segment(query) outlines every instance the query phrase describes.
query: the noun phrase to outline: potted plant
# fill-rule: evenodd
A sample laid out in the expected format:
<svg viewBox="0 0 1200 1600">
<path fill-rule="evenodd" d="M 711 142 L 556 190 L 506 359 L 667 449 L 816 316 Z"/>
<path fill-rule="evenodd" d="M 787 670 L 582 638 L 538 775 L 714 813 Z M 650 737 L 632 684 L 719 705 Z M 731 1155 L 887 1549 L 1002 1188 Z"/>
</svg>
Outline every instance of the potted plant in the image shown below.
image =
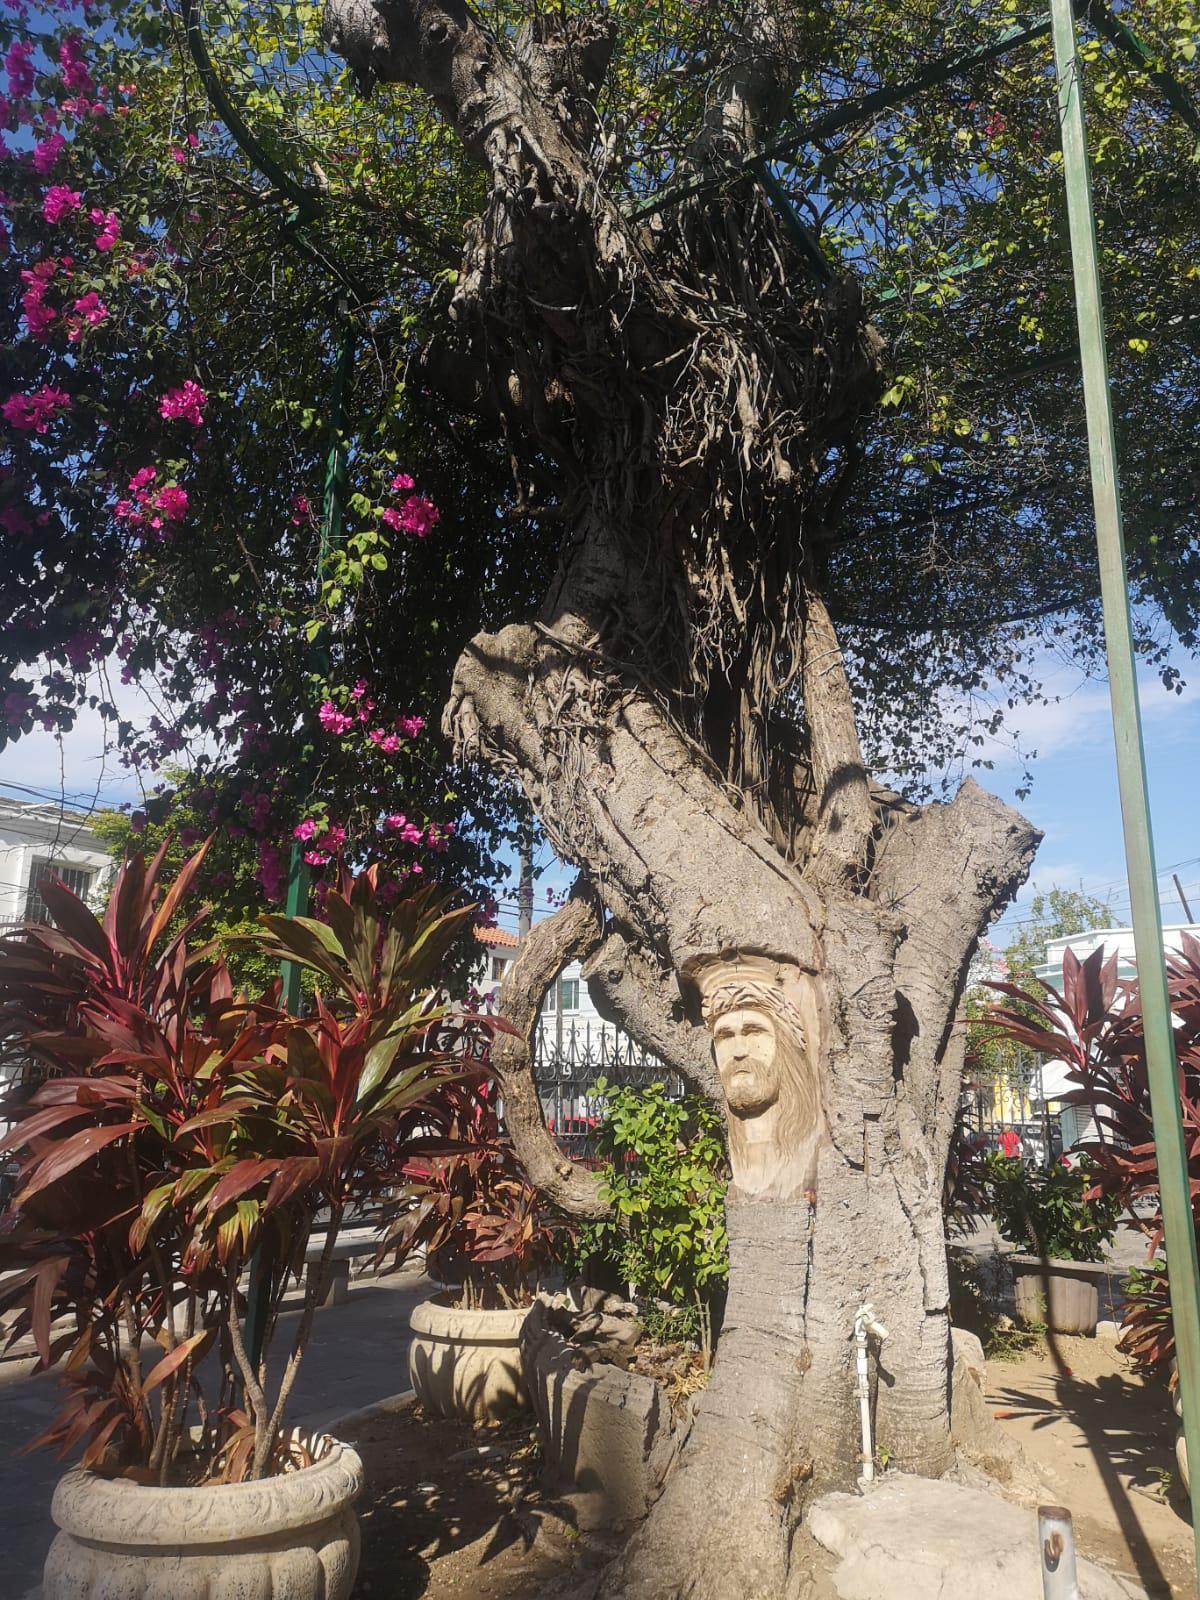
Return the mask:
<svg viewBox="0 0 1200 1600">
<path fill-rule="evenodd" d="M 423 1245 L 429 1273 L 448 1287 L 415 1308 L 410 1318 L 409 1379 L 419 1400 L 433 1412 L 477 1423 L 501 1419 L 525 1407 L 528 1399 L 522 1375 L 519 1339 L 521 1328 L 542 1278 L 557 1265 L 557 1241 L 569 1223 L 548 1209 L 519 1166 L 511 1141 L 501 1131 L 495 1086 L 484 1075 L 449 1089 L 439 1098 L 440 1131 L 404 1166 L 410 1187 L 388 1210 L 389 1228 L 380 1252 L 400 1260 Z"/>
<path fill-rule="evenodd" d="M 1104 1270 L 1100 1264 L 1114 1236 L 1121 1205 L 1112 1197 L 1096 1191 L 1096 1170 L 1086 1157 L 1079 1157 L 1073 1166 L 1062 1160 L 1044 1169 L 1026 1168 L 1019 1158 L 993 1154 L 984 1160 L 985 1186 L 997 1229 L 1008 1243 L 1028 1246 L 1031 1252 L 1009 1255 L 1018 1319 L 1028 1325 L 1043 1325 L 1057 1333 L 1094 1335 L 1099 1313 L 1098 1281 Z"/>
<path fill-rule="evenodd" d="M 52 1073 L 24 1103 L 5 1108 L 16 1123 L 0 1147 L 17 1153 L 20 1174 L 0 1231 L 1 1309 L 19 1309 L 10 1338 L 33 1334 L 41 1369 L 58 1367 L 68 1396 L 61 1414 L 36 1442 L 82 1452 L 53 1497 L 58 1533 L 45 1564 L 44 1600 L 128 1592 L 149 1600 L 240 1592 L 345 1600 L 357 1570 L 358 1534 L 352 1506 L 363 1479 L 356 1453 L 335 1440 L 301 1438 L 286 1427 L 286 1408 L 312 1327 L 320 1275 L 313 1275 L 281 1375 L 269 1379 L 266 1358 L 289 1281 L 301 1268 L 314 1217 L 328 1210 L 327 1263 L 345 1210 L 369 1200 L 386 1177 L 373 1152 L 410 1134 L 460 1063 L 453 1031 L 432 984 L 467 912 L 450 912 L 428 892 L 404 902 L 384 921 L 369 872 L 328 895 L 325 922 L 267 917 L 262 948 L 310 966 L 329 981 L 312 1017 L 296 1018 L 278 1010 L 279 988 L 254 1003 L 235 996 L 224 962 L 187 945 L 197 919 L 177 926 L 202 850 L 164 894 L 158 888 L 162 851 L 148 866 L 137 856 L 120 870 L 102 922 L 62 884 L 40 886 L 55 926 L 31 925 L 0 943 L 0 1034 Z M 264 1319 L 257 1351 L 241 1278 L 254 1256 Z"/>
</svg>

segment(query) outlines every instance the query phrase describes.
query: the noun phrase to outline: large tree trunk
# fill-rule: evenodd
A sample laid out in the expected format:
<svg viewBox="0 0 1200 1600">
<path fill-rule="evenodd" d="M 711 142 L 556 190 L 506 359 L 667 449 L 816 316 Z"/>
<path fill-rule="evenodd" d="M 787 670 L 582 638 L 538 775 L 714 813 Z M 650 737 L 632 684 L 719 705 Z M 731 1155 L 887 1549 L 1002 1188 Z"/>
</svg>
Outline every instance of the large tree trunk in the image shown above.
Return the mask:
<svg viewBox="0 0 1200 1600">
<path fill-rule="evenodd" d="M 751 180 L 734 182 L 648 226 L 632 225 L 608 197 L 591 106 L 612 45 L 605 19 L 540 20 L 512 41 L 483 30 L 458 0 L 330 0 L 331 35 L 361 74 L 424 86 L 491 177 L 489 203 L 469 236 L 456 302 L 460 360 L 483 355 L 518 456 L 557 463 L 559 508 L 568 525 L 560 570 L 537 618 L 473 640 L 460 659 L 445 722 L 464 759 L 485 761 L 522 784 L 559 856 L 579 866 L 606 919 L 581 900 L 537 940 L 506 991 L 511 1018 L 526 1028 L 560 946 L 583 953 L 605 1007 L 727 1111 L 734 1179 L 728 1202 L 732 1283 L 715 1369 L 663 1494 L 607 1583 L 611 1597 L 779 1600 L 789 1593 L 792 1539 L 813 1489 L 853 1483 L 860 1464 L 852 1330 L 867 1301 L 889 1334 L 876 1356 L 875 1436 L 902 1469 L 937 1475 L 950 1465 L 948 1289 L 940 1197 L 962 1066 L 957 1010 L 975 941 L 1027 872 L 1037 837 L 1018 815 L 968 782 L 950 804 L 918 810 L 872 786 L 863 769 L 845 670 L 824 600 L 813 532 L 836 502 L 879 385 L 881 349 L 849 284 L 819 282 Z M 748 6 L 737 81 L 720 101 L 708 142 L 742 149 L 778 86 L 778 33 Z M 514 1084 L 515 1133 L 541 1183 L 579 1215 L 599 1203 L 593 1189 L 562 1169 L 517 1086 L 522 1047 L 505 1041 L 500 1065 Z"/>
</svg>

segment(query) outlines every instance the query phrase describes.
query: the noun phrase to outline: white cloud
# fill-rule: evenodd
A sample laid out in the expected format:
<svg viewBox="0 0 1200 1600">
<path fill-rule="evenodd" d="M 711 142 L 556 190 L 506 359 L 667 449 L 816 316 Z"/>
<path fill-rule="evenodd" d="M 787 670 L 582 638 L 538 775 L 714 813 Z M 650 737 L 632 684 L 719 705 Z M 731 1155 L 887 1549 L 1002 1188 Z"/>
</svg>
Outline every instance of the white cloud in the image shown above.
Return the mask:
<svg viewBox="0 0 1200 1600">
<path fill-rule="evenodd" d="M 1032 666 L 1033 677 L 1040 676 L 1050 703 L 1020 705 L 1005 714 L 1005 734 L 987 738 L 977 753 L 998 769 L 1020 765 L 1031 751 L 1041 760 L 1072 750 L 1112 748 L 1112 713 L 1108 682 L 1084 678 L 1069 664 L 1048 656 Z M 1142 719 L 1147 731 L 1170 725 L 1172 738 L 1200 740 L 1200 685 L 1190 678 L 1181 694 L 1165 688 L 1158 674 L 1142 674 L 1138 682 Z M 1181 658 L 1178 664 L 1186 674 L 1191 664 Z"/>
<path fill-rule="evenodd" d="M 71 730 L 59 734 L 38 729 L 0 750 L 0 788 L 18 798 L 65 798 L 67 804 L 81 810 L 118 806 L 122 802 L 139 800 L 149 779 L 121 765 L 117 743 L 117 721 L 104 719 L 97 710 L 85 704 L 80 707 Z M 91 680 L 88 691 L 115 706 L 120 718 L 142 727 L 161 707 L 150 683 L 121 684 L 119 663 L 114 656 Z"/>
</svg>

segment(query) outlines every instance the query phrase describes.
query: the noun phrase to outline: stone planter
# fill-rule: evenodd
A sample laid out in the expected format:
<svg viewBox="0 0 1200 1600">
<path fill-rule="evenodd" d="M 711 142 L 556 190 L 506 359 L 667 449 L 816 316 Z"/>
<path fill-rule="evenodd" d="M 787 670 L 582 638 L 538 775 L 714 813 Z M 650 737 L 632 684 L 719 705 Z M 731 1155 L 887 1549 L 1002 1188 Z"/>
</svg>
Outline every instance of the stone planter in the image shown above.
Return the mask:
<svg viewBox="0 0 1200 1600">
<path fill-rule="evenodd" d="M 625 1527 L 643 1518 L 659 1491 L 679 1443 L 666 1394 L 652 1378 L 597 1361 L 582 1367 L 578 1350 L 547 1322 L 544 1305 L 535 1301 L 522 1330 L 521 1349 L 526 1382 L 538 1422 L 547 1485 L 571 1495 L 579 1527 L 590 1529 Z"/>
<path fill-rule="evenodd" d="M 154 1488 L 75 1469 L 60 1480 L 53 1498 L 52 1516 L 59 1529 L 44 1566 L 42 1600 L 279 1600 L 348 1600 L 359 1562 L 359 1528 L 352 1506 L 364 1483 L 360 1457 L 347 1446 L 331 1439 L 325 1456 L 308 1468 L 251 1483 L 193 1488 Z"/>
<path fill-rule="evenodd" d="M 411 1340 L 408 1359 L 410 1381 L 419 1401 L 434 1413 L 475 1423 L 503 1419 L 528 1406 L 528 1398 L 522 1375 L 519 1336 L 529 1308 L 499 1310 L 467 1310 L 447 1305 L 451 1293 L 427 1300 L 415 1308 L 410 1316 Z"/>
<path fill-rule="evenodd" d="M 1094 1334 L 1099 1316 L 1099 1279 L 1107 1274 L 1103 1265 L 1053 1259 L 1046 1261 L 1031 1255 L 1012 1255 L 1007 1258 L 1013 1274 L 1017 1319 L 1027 1325 L 1044 1325 L 1052 1332 L 1090 1336 Z"/>
</svg>

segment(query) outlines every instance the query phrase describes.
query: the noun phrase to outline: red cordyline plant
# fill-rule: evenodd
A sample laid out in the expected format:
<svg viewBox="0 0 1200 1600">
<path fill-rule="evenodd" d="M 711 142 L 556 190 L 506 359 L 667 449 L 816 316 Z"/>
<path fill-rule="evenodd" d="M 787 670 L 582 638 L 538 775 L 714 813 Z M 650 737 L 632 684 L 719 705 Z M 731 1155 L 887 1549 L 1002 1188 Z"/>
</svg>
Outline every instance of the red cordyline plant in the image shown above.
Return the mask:
<svg viewBox="0 0 1200 1600">
<path fill-rule="evenodd" d="M 458 1303 L 470 1308 L 489 1309 L 529 1304 L 539 1279 L 558 1264 L 560 1241 L 572 1223 L 547 1205 L 521 1169 L 511 1141 L 501 1130 L 496 1088 L 481 1069 L 477 1082 L 463 1084 L 439 1100 L 439 1133 L 414 1145 L 402 1168 L 410 1186 L 382 1210 L 388 1226 L 379 1255 L 404 1260 L 417 1246 L 425 1246 L 429 1272 L 457 1291 Z"/>
<path fill-rule="evenodd" d="M 989 984 L 1011 1003 L 991 1007 L 988 1018 L 1005 1036 L 1065 1065 L 1073 1088 L 1063 1101 L 1091 1109 L 1099 1133 L 1076 1146 L 1096 1165 L 1094 1193 L 1109 1194 L 1125 1206 L 1129 1222 L 1147 1236 L 1149 1265 L 1131 1278 L 1126 1297 L 1121 1346 L 1143 1366 L 1160 1366 L 1174 1354 L 1165 1262 L 1160 1253 L 1163 1236 L 1160 1187 L 1145 1058 L 1144 1024 L 1138 984 L 1117 976 L 1118 958 L 1098 950 L 1081 963 L 1068 948 L 1064 955 L 1062 993 L 1040 979 L 1030 991 L 1011 984 Z M 1179 952 L 1169 952 L 1166 959 L 1168 992 L 1173 1018 L 1180 1102 L 1189 1167 L 1194 1226 L 1200 1215 L 1200 941 L 1184 933 Z"/>
<path fill-rule="evenodd" d="M 324 1268 L 346 1208 L 364 1204 L 399 1179 L 376 1158 L 381 1149 L 402 1153 L 434 1101 L 457 1081 L 464 1056 L 488 1036 L 486 1018 L 452 1018 L 436 989 L 439 970 L 468 916 L 425 889 L 382 914 L 373 873 L 345 879 L 326 899 L 326 922 L 272 917 L 259 938 L 264 949 L 309 967 L 327 987 L 311 1017 L 295 1018 L 279 1010 L 279 987 L 255 1002 L 234 995 L 224 962 L 187 944 L 199 918 L 174 927 L 204 853 L 201 849 L 164 894 L 158 887 L 163 851 L 148 865 L 137 856 L 120 870 L 102 921 L 60 883 L 41 887 L 54 927 L 31 925 L 0 942 L 0 1034 L 9 1057 L 38 1059 L 53 1074 L 30 1096 L 5 1107 L 15 1124 L 0 1147 L 19 1156 L 18 1185 L 0 1227 L 0 1267 L 12 1273 L 0 1291 L 0 1309 L 15 1311 L 8 1342 L 32 1333 L 41 1368 L 58 1367 L 68 1392 L 64 1410 L 37 1442 L 82 1450 L 82 1465 L 155 1483 L 237 1481 L 311 1459 L 283 1431 L 285 1409 L 312 1325 L 321 1272 L 312 1275 L 282 1377 L 269 1383 L 265 1356 L 290 1279 L 300 1271 L 315 1217 L 329 1212 Z M 252 1363 L 246 1344 L 241 1274 L 257 1250 L 266 1291 L 267 1317 L 262 1359 Z"/>
</svg>

